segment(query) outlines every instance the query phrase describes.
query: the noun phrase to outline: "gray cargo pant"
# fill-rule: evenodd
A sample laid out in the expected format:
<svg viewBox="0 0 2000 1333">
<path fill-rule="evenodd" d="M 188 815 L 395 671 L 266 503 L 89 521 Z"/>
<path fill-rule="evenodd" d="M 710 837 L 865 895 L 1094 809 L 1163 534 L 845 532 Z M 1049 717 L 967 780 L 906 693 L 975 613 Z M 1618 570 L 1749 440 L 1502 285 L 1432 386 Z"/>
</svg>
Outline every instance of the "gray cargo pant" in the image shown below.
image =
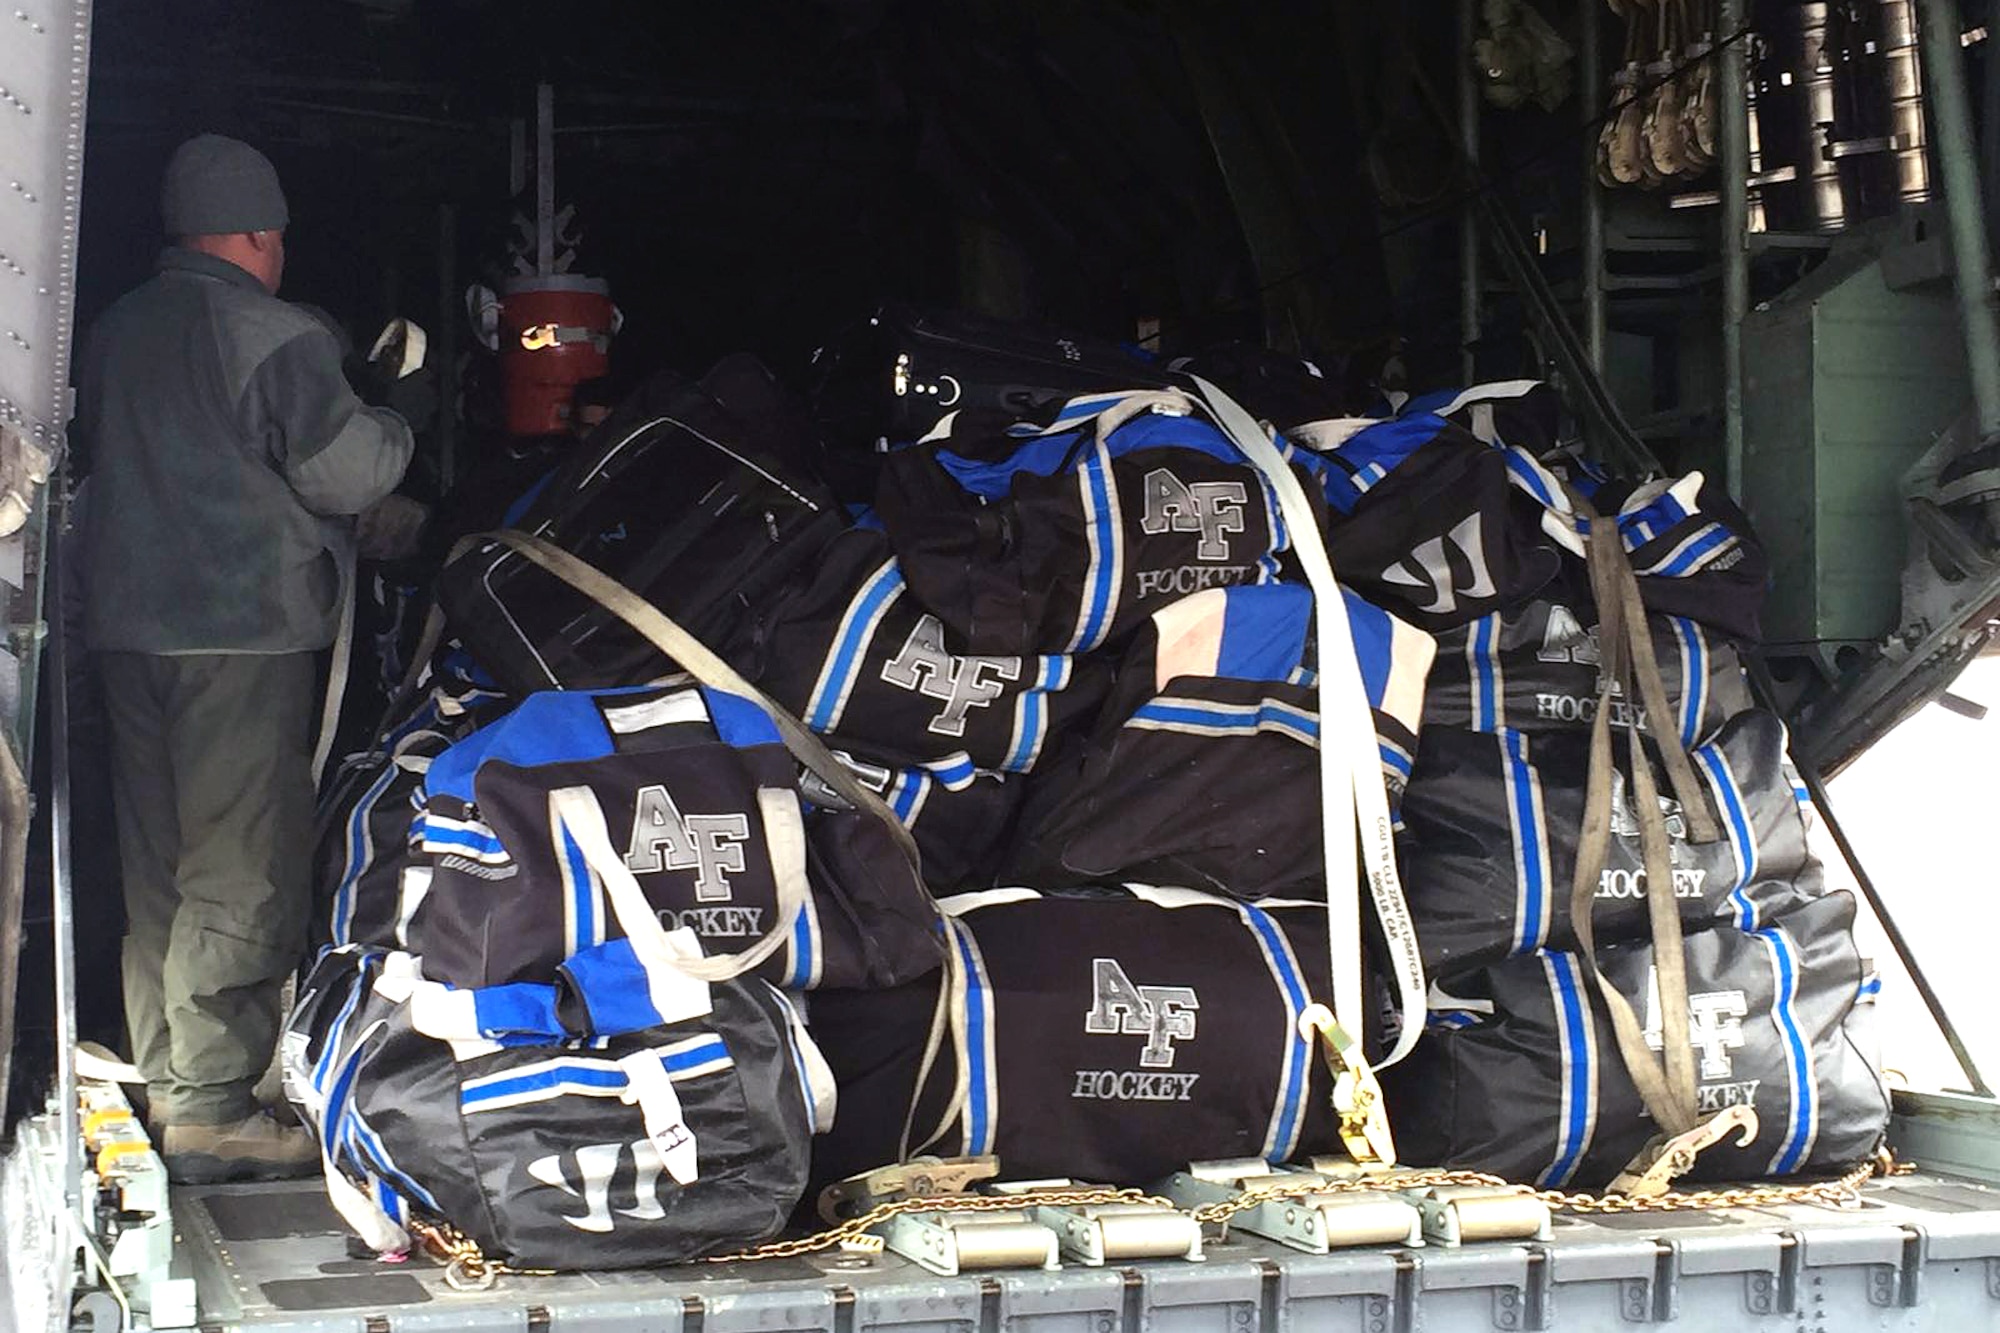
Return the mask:
<svg viewBox="0 0 2000 1333">
<path fill-rule="evenodd" d="M 270 1062 L 279 1023 L 280 990 L 302 955 L 310 897 L 311 787 L 309 741 L 315 666 L 311 653 L 166 655 L 98 653 L 110 726 L 115 810 L 128 922 L 123 951 L 124 1000 L 134 1060 L 147 1082 L 153 1118 L 166 1123 L 220 1124 L 255 1112 L 253 1089 Z"/>
</svg>

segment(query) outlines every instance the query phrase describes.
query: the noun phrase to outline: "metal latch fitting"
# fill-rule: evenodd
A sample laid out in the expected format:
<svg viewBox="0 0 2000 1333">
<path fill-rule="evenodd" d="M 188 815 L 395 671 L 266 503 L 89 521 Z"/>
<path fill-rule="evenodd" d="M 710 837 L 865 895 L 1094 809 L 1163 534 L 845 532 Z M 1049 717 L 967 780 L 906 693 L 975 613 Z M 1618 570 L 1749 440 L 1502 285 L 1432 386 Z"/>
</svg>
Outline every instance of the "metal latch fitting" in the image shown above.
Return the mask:
<svg viewBox="0 0 2000 1333">
<path fill-rule="evenodd" d="M 883 1223 L 882 1234 L 888 1249 L 940 1276 L 955 1276 L 968 1271 L 1005 1268 L 1060 1269 L 1058 1233 L 1037 1221 L 1027 1209 L 963 1212 L 946 1211 L 901 1213 Z"/>
<path fill-rule="evenodd" d="M 986 1187 L 986 1194 L 1015 1199 L 1031 1211 L 1036 1221 L 1057 1233 L 1063 1258 L 1087 1266 L 1154 1258 L 1177 1258 L 1199 1262 L 1203 1257 L 1200 1225 L 1196 1219 L 1156 1199 L 1113 1199 L 1094 1202 L 1076 1202 L 1073 1192 L 1098 1190 L 1102 1188 L 1066 1178 L 999 1183 Z M 1068 1202 L 1047 1197 L 1058 1192 L 1072 1195 Z"/>
<path fill-rule="evenodd" d="M 1154 1204 L 1120 1203 L 1078 1206 L 1038 1206 L 1033 1209 L 1034 1219 L 1055 1232 L 1063 1256 L 1089 1267 L 1141 1259 L 1170 1258 L 1198 1261 L 1203 1258 L 1200 1224 L 1190 1215 Z"/>
<path fill-rule="evenodd" d="M 1430 1240 L 1450 1248 L 1469 1242 L 1549 1240 L 1553 1229 L 1550 1205 L 1523 1187 L 1474 1185 L 1470 1186 L 1433 1186 L 1405 1194 L 1421 1211 L 1424 1234 Z"/>
<path fill-rule="evenodd" d="M 920 1198 L 965 1194 L 977 1183 L 991 1180 L 999 1174 L 999 1159 L 993 1155 L 953 1158 L 919 1157 L 903 1163 L 878 1168 L 829 1185 L 819 1194 L 818 1211 L 822 1220 L 831 1225 L 858 1216 L 886 1202 L 909 1198 Z"/>
<path fill-rule="evenodd" d="M 1263 1171 L 1224 1179 L 1215 1179 L 1214 1164 L 1200 1164 L 1169 1179 L 1163 1192 L 1177 1204 L 1188 1209 L 1228 1208 L 1240 1204 L 1228 1219 L 1228 1225 L 1305 1252 L 1323 1255 L 1337 1249 L 1381 1244 L 1420 1246 L 1424 1244 L 1423 1218 L 1415 1203 L 1386 1184 L 1381 1188 L 1355 1188 L 1351 1176 L 1338 1177 L 1313 1171 L 1273 1171 L 1261 1163 Z"/>
</svg>

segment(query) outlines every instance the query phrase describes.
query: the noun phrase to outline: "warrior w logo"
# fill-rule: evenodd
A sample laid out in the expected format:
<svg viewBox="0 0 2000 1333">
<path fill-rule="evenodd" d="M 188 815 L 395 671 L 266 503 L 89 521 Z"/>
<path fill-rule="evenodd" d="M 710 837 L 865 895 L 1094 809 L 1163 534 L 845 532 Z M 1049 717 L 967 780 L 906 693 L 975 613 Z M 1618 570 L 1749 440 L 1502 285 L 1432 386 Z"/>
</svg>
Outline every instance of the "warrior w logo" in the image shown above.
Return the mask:
<svg viewBox="0 0 2000 1333">
<path fill-rule="evenodd" d="M 1229 557 L 1229 543 L 1225 534 L 1245 532 L 1244 508 L 1248 500 L 1247 486 L 1241 481 L 1183 483 L 1174 473 L 1162 467 L 1149 472 L 1144 479 L 1145 505 L 1141 527 L 1146 534 L 1157 535 L 1172 532 L 1199 532 L 1202 536 L 1196 550 L 1197 558 L 1206 561 L 1226 561 Z"/>
<path fill-rule="evenodd" d="M 696 870 L 695 896 L 698 901 L 728 901 L 732 894 L 727 874 L 745 871 L 744 844 L 751 835 L 746 814 L 699 814 L 683 816 L 664 785 L 642 787 L 637 796 L 631 837 L 625 859 L 627 867 L 635 873 L 655 873 L 663 870 Z"/>
<path fill-rule="evenodd" d="M 945 707 L 928 725 L 929 732 L 955 738 L 963 735 L 971 708 L 988 706 L 1003 694 L 1003 683 L 1019 680 L 1023 667 L 1019 657 L 977 656 L 956 656 L 944 650 L 942 625 L 935 616 L 925 614 L 919 619 L 898 655 L 884 666 L 880 677 L 889 684 L 945 702 Z"/>
<path fill-rule="evenodd" d="M 1092 1034 L 1128 1034 L 1148 1037 L 1140 1058 L 1141 1066 L 1151 1069 L 1171 1068 L 1175 1059 L 1174 1040 L 1194 1038 L 1199 1004 L 1195 990 L 1182 986 L 1135 986 L 1116 959 L 1093 959 L 1093 1005 L 1086 1017 L 1085 1032 Z"/>
<path fill-rule="evenodd" d="M 1408 557 L 1389 567 L 1382 576 L 1385 582 L 1430 592 L 1433 600 L 1419 609 L 1428 614 L 1450 614 L 1456 610 L 1460 595 L 1471 601 L 1494 597 L 1496 590 L 1485 558 L 1482 517 L 1477 511 L 1456 525 L 1446 537 L 1430 539 L 1416 547 Z M 1461 569 L 1467 577 L 1461 585 L 1458 576 Z"/>
</svg>

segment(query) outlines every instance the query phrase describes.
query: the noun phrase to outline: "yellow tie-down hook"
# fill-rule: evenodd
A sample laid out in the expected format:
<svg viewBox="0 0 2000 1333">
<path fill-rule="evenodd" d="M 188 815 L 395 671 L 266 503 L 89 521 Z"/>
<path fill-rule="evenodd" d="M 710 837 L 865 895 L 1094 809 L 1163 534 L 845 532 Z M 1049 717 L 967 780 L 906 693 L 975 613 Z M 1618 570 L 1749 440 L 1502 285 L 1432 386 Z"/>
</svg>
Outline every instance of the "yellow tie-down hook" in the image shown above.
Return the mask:
<svg viewBox="0 0 2000 1333">
<path fill-rule="evenodd" d="M 1314 1002 L 1299 1017 L 1299 1030 L 1309 1040 L 1316 1037 L 1334 1081 L 1332 1103 L 1339 1120 L 1339 1132 L 1350 1155 L 1359 1164 L 1386 1167 L 1396 1164 L 1396 1152 L 1381 1088 L 1362 1050 L 1361 1043 L 1340 1024 L 1326 1005 Z"/>
<path fill-rule="evenodd" d="M 1737 1147 L 1748 1147 L 1760 1130 L 1756 1111 L 1747 1104 L 1729 1107 L 1678 1136 L 1656 1138 L 1612 1181 L 1608 1192 L 1639 1197 L 1655 1197 L 1667 1193 L 1675 1180 L 1693 1168 L 1700 1153 L 1737 1133 Z"/>
</svg>

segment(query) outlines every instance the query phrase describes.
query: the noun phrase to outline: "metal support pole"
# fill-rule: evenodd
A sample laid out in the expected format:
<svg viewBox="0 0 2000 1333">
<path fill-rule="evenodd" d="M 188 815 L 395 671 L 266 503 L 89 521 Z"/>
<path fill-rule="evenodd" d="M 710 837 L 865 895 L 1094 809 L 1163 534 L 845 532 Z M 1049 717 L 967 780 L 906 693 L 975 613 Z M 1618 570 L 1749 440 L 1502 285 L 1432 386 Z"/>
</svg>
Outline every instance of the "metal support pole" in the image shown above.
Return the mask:
<svg viewBox="0 0 2000 1333">
<path fill-rule="evenodd" d="M 1580 6 L 1578 79 L 1580 118 L 1584 128 L 1582 151 L 1582 233 L 1581 284 L 1585 346 L 1591 367 L 1601 375 L 1606 365 L 1606 298 L 1603 284 L 1606 252 L 1602 192 L 1597 176 L 1597 119 L 1604 80 L 1601 61 L 1600 4 L 1588 0 Z"/>
<path fill-rule="evenodd" d="M 457 347 L 460 325 L 466 315 L 459 301 L 457 274 L 457 215 L 455 206 L 449 202 L 438 205 L 438 302 L 437 333 L 434 343 L 439 402 L 437 421 L 440 484 L 442 492 L 449 493 L 455 481 L 458 426 L 457 412 L 458 382 Z"/>
<path fill-rule="evenodd" d="M 1981 437 L 2000 431 L 2000 323 L 1996 323 L 1992 266 L 1986 238 L 1978 160 L 1965 79 L 1964 57 L 1960 42 L 1963 26 L 1957 0 L 1921 0 L 1918 13 L 1921 54 L 1955 267 L 1957 293 L 1972 389 Z"/>
<path fill-rule="evenodd" d="M 1727 489 L 1733 497 L 1742 498 L 1744 483 L 1744 433 L 1742 331 L 1749 307 L 1748 211 L 1749 133 L 1747 37 L 1743 33 L 1747 20 L 1745 0 L 1720 0 L 1718 95 L 1720 121 L 1719 172 L 1723 307 L 1722 343 L 1725 468 Z"/>
<path fill-rule="evenodd" d="M 536 271 L 539 276 L 548 276 L 554 273 L 555 166 L 554 161 L 554 92 L 552 84 L 542 83 L 537 88 L 536 157 Z"/>
<path fill-rule="evenodd" d="M 77 976 L 75 963 L 69 746 L 69 661 L 67 631 L 69 606 L 65 588 L 69 533 L 66 471 L 60 468 L 49 484 L 51 513 L 43 599 L 48 630 L 44 667 L 48 675 L 50 786 L 51 931 L 55 990 L 55 1034 L 57 1118 L 62 1157 L 62 1187 L 66 1213 L 80 1221 L 87 1235 L 94 1229 L 93 1220 L 81 1214 L 82 1149 L 76 1057 L 77 1032 Z"/>
<path fill-rule="evenodd" d="M 1465 157 L 1466 188 L 1471 192 L 1480 189 L 1480 90 L 1474 71 L 1474 45 L 1477 29 L 1478 0 L 1458 0 L 1457 79 L 1459 134 Z M 1460 322 L 1462 378 L 1467 385 L 1477 381 L 1475 346 L 1481 335 L 1481 223 L 1476 198 L 1469 197 L 1462 207 L 1460 221 Z"/>
</svg>

